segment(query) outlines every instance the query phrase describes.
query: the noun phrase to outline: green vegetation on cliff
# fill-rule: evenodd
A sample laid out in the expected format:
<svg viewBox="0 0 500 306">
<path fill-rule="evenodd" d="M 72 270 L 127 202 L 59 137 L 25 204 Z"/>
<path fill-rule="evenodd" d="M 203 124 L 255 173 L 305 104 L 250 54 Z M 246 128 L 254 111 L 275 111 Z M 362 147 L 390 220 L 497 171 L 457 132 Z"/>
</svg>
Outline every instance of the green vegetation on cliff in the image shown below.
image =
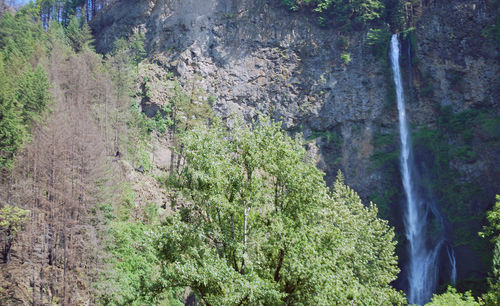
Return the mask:
<svg viewBox="0 0 500 306">
<path fill-rule="evenodd" d="M 484 187 L 477 182 L 464 182 L 460 180 L 457 170 L 451 167 L 452 164 L 460 162 L 471 163 L 475 162 L 477 158 L 473 143 L 478 140 L 497 148 L 500 144 L 500 136 L 496 132 L 500 125 L 500 117 L 492 113 L 479 110 L 470 110 L 457 113 L 453 113 L 450 107 L 443 107 L 436 128 L 422 128 L 414 132 L 414 136 L 417 157 L 421 158 L 429 175 L 427 187 L 441 205 L 443 211 L 454 228 L 454 245 L 472 245 L 485 256 L 484 261 L 488 261 L 487 245 L 474 234 L 480 230 L 478 221 L 483 218 L 482 212 L 476 208 L 469 206 L 484 193 Z M 475 219 L 477 222 L 467 222 Z"/>
<path fill-rule="evenodd" d="M 488 225 L 484 226 L 484 231 L 478 234 L 483 238 L 489 238 L 494 247 L 493 256 L 491 264 L 491 273 L 488 280 L 489 286 L 488 291 L 476 300 L 469 291 L 464 294 L 460 293 L 453 287 L 449 287 L 447 291 L 441 294 L 434 295 L 430 303 L 426 304 L 431 306 L 450 305 L 499 305 L 500 303 L 500 221 L 500 195 L 497 195 L 495 203 L 491 210 L 487 212 Z"/>
<path fill-rule="evenodd" d="M 405 13 L 404 8 L 406 4 L 411 4 L 417 1 L 403 0 L 356 0 L 352 1 L 334 0 L 281 0 L 281 4 L 292 11 L 297 11 L 303 9 L 309 9 L 313 14 L 317 16 L 319 24 L 322 26 L 333 25 L 347 31 L 354 29 L 359 29 L 371 25 L 382 25 L 385 23 L 390 24 L 394 31 L 401 31 L 405 29 L 407 20 L 405 19 L 413 17 Z"/>
<path fill-rule="evenodd" d="M 22 209 L 8 205 L 7 205 L 0 209 L 0 252 L 2 256 L 3 263 L 7 263 L 10 261 L 11 251 L 12 246 L 18 234 L 23 228 L 24 224 L 28 221 L 29 210 Z"/>
<path fill-rule="evenodd" d="M 304 1 L 298 0 L 282 0 L 282 4 L 291 10 L 295 11 L 302 7 L 307 7 L 312 9 L 312 11 L 318 14 L 321 22 L 325 25 L 329 23 L 333 23 L 343 25 L 357 25 L 364 24 L 371 21 L 380 19 L 384 12 L 384 5 L 383 1 L 375 0 L 357 0 L 353 1 L 325 0 L 308 0 Z"/>
<path fill-rule="evenodd" d="M 125 185 L 122 167 L 134 173 L 134 166 L 146 168 L 150 153 L 143 121 L 137 108 L 133 110 L 131 93 L 137 77 L 136 50 L 104 57 L 91 50 L 92 37 L 86 25 L 73 16 L 65 29 L 59 22 L 50 22 L 44 30 L 36 6 L 30 5 L 14 14 L 6 13 L 0 18 L 0 117 L 0 176 L 0 246 L 2 258 L 0 273 L 0 305 L 24 303 L 37 305 L 60 304 L 74 305 L 95 304 L 151 303 L 147 296 L 138 295 L 140 288 L 147 286 L 140 281 L 149 278 L 156 267 L 153 255 L 146 252 L 153 247 L 145 233 L 153 227 L 152 219 L 138 219 L 134 213 L 142 214 L 143 208 L 122 199 L 120 186 Z M 134 46 L 140 49 L 140 41 Z"/>
<path fill-rule="evenodd" d="M 24 107 L 11 117 L 27 127 L 46 106 L 48 87 L 53 87 L 54 101 L 51 113 L 38 123 L 28 148 L 16 147 L 14 152 L 23 152 L 3 179 L 2 194 L 10 195 L 13 183 L 17 192 L 10 201 L 15 209 L 31 208 L 31 214 L 16 225 L 18 241 L 9 248 L 15 256 L 1 275 L 2 302 L 14 301 L 31 285 L 36 294 L 20 298 L 32 303 L 56 303 L 77 304 L 85 302 L 111 305 L 134 304 L 178 304 L 191 290 L 198 299 L 215 304 L 271 304 L 324 303 L 405 304 L 404 295 L 390 286 L 398 272 L 393 229 L 377 217 L 375 205 L 365 207 L 358 196 L 339 177 L 332 191 L 327 188 L 321 172 L 307 159 L 301 142 L 286 135 L 279 124 L 263 120 L 252 128 L 240 123 L 228 130 L 220 122 L 207 126 L 214 119 L 206 105 L 196 100 L 207 95 L 194 88 L 186 92 L 181 80 L 169 76 L 165 83 L 170 89 L 168 102 L 150 120 L 138 111 L 136 99 L 151 99 L 145 78 L 145 94 L 133 89 L 144 50 L 140 37 L 117 41 L 115 49 L 104 59 L 93 52 L 87 26 L 73 17 L 68 19 L 66 28 L 55 22 L 50 23 L 46 33 L 50 38 L 46 56 L 52 84 L 42 78 L 42 67 L 20 73 L 17 97 Z M 178 159 L 165 182 L 174 212 L 167 216 L 158 212 L 160 203 L 140 203 L 135 191 L 140 184 L 131 185 L 120 173 L 143 180 L 151 179 L 148 172 L 154 170 L 149 157 L 151 136 L 165 135 L 167 130 L 176 143 Z M 27 23 L 42 30 L 34 9 Z M 26 271 L 18 265 L 30 258 L 30 270 Z M 6 15 L 5 20 L 22 17 Z M 40 240 L 48 245 L 44 248 L 39 247 Z M 42 271 L 33 277 L 29 271 Z M 9 239 L 2 230 L 3 239 Z"/>
</svg>

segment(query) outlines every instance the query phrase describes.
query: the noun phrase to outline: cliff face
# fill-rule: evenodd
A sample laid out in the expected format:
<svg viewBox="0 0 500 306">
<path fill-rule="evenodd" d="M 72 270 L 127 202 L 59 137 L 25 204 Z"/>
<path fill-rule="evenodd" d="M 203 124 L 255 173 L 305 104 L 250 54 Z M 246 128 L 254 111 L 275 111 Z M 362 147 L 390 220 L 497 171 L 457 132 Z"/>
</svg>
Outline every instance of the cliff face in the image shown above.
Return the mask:
<svg viewBox="0 0 500 306">
<path fill-rule="evenodd" d="M 484 1 L 451 1 L 445 4 L 441 1 L 435 1 L 427 10 L 419 22 L 416 30 L 417 42 L 417 55 L 421 62 L 418 66 L 421 72 L 428 73 L 435 89 L 435 93 L 431 100 L 442 105 L 452 105 L 454 111 L 458 111 L 473 108 L 488 107 L 492 108 L 498 105 L 498 80 L 498 51 L 494 49 L 492 39 L 488 39 L 490 29 L 494 24 L 496 13 L 491 11 L 492 8 L 487 6 Z M 422 99 L 418 102 L 429 105 L 429 99 Z M 421 119 L 422 123 L 436 116 L 431 116 L 427 120 Z"/>
<path fill-rule="evenodd" d="M 282 120 L 285 128 L 303 131 L 306 138 L 311 137 L 313 130 L 341 135 L 344 139 L 344 146 L 332 148 L 345 156 L 340 161 L 327 155 L 321 163 L 331 177 L 339 167 L 351 169 L 349 182 L 365 195 L 371 188 L 365 178 L 366 174 L 362 169 L 367 168 L 372 150 L 370 142 L 374 122 L 384 116 L 384 99 L 386 95 L 384 79 L 380 77 L 381 65 L 376 62 L 365 43 L 365 33 L 355 33 L 346 37 L 329 29 L 321 29 L 304 15 L 291 13 L 278 5 L 278 1 L 160 1 L 153 2 L 121 1 L 95 20 L 93 25 L 96 30 L 98 51 L 108 51 L 114 38 L 120 35 L 121 30 L 132 27 L 145 32 L 149 51 L 153 53 L 157 63 L 186 80 L 192 79 L 196 75 L 204 79 L 201 86 L 217 99 L 213 108 L 224 117 L 238 112 L 248 119 L 260 112 Z M 342 53 L 350 53 L 351 62 L 346 64 L 341 58 Z M 361 148 L 352 159 L 350 153 L 354 147 Z"/>
<path fill-rule="evenodd" d="M 437 173 L 443 169 L 435 166 L 438 153 L 434 152 L 434 163 L 422 161 L 434 185 L 439 184 L 444 187 L 450 181 L 454 181 L 448 191 L 444 190 L 437 197 L 449 222 L 457 256 L 459 278 L 480 278 L 489 263 L 484 255 L 488 253 L 488 245 L 477 237 L 477 231 L 481 231 L 481 222 L 484 222 L 484 212 L 489 209 L 494 201 L 494 194 L 499 192 L 500 164 L 500 133 L 499 108 L 500 100 L 499 53 L 494 47 L 494 42 L 491 38 L 491 30 L 498 13 L 484 1 L 434 1 L 426 10 L 417 24 L 415 32 L 414 68 L 406 77 L 412 81 L 409 113 L 418 129 L 424 127 L 438 131 L 442 138 L 438 150 L 447 149 L 446 161 L 451 175 L 444 175 Z M 416 149 L 421 159 L 425 159 L 431 144 L 419 144 Z M 454 115 L 447 115 L 446 109 Z M 463 156 L 460 151 L 467 150 Z M 452 194 L 458 195 L 454 200 Z"/>
<path fill-rule="evenodd" d="M 261 112 L 281 121 L 287 130 L 302 132 L 311 151 L 318 153 L 318 164 L 327 174 L 327 181 L 331 181 L 338 169 L 342 169 L 349 184 L 365 198 L 392 188 L 401 189 L 397 168 L 388 176 L 387 166 L 374 166 L 374 158 L 382 145 L 380 139 L 390 139 L 383 152 L 386 156 L 397 149 L 397 115 L 395 103 L 392 99 L 387 66 L 373 56 L 366 42 L 366 32 L 341 33 L 332 28 L 321 28 L 307 15 L 288 11 L 272 0 L 166 0 L 144 1 L 124 0 L 112 5 L 93 20 L 98 52 L 109 52 L 115 38 L 135 32 L 144 33 L 154 68 L 172 72 L 187 84 L 194 79 L 200 80 L 198 85 L 208 94 L 200 99 L 210 99 L 214 110 L 225 118 L 236 113 L 249 120 Z M 479 122 L 471 128 L 475 137 L 466 144 L 474 152 L 475 159 L 450 159 L 446 166 L 459 175 L 459 182 L 481 185 L 485 192 L 476 203 L 468 203 L 467 209 L 477 216 L 473 229 L 479 229 L 485 211 L 493 202 L 493 196 L 500 191 L 497 183 L 500 178 L 500 151 L 497 137 L 500 133 L 498 122 L 499 97 L 498 54 L 488 36 L 488 30 L 494 23 L 496 13 L 482 0 L 456 0 L 452 1 L 428 1 L 410 39 L 405 44 L 411 53 L 406 58 L 405 78 L 407 83 L 409 117 L 416 128 L 440 129 L 438 123 L 444 107 L 450 106 L 453 113 L 474 110 L 492 113 L 491 137 L 480 137 Z M 466 245 L 458 252 L 459 278 L 480 277 L 486 270 L 486 264 L 467 265 L 468 259 L 478 255 L 482 250 Z M 142 106 L 145 112 L 162 104 L 162 94 L 154 94 Z M 463 141 L 459 136 L 446 134 L 442 142 L 452 146 Z M 402 195 L 394 192 L 387 196 L 395 203 L 387 209 L 396 210 Z M 422 170 L 432 164 L 424 162 L 429 151 L 423 148 L 417 152 L 422 160 Z M 395 212 L 387 214 L 398 227 Z M 397 165 L 397 154 L 392 154 L 392 163 Z M 150 73 L 153 82 L 160 73 Z M 461 223 L 452 223 L 455 231 Z"/>
</svg>

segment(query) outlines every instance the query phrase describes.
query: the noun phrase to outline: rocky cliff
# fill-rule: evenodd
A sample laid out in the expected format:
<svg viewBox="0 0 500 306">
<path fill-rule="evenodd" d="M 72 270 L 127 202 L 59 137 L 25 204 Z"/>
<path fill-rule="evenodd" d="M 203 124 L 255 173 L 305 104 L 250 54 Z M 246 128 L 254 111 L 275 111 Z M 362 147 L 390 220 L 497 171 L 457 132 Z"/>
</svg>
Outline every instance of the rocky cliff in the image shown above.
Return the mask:
<svg viewBox="0 0 500 306">
<path fill-rule="evenodd" d="M 348 183 L 364 197 L 386 203 L 381 209 L 397 228 L 401 226 L 398 217 L 402 196 L 397 164 L 397 114 L 386 63 L 373 55 L 366 41 L 367 31 L 344 32 L 328 27 L 320 27 L 307 12 L 290 12 L 281 6 L 277 0 L 122 0 L 109 7 L 93 20 L 97 49 L 104 53 L 111 49 L 116 38 L 134 33 L 144 33 L 150 58 L 150 72 L 143 72 L 153 84 L 151 98 L 143 101 L 142 110 L 157 109 L 165 102 L 162 86 L 166 74 L 172 73 L 186 86 L 196 79 L 197 85 L 206 93 L 198 98 L 210 102 L 216 113 L 226 118 L 237 113 L 250 120 L 261 112 L 282 121 L 285 128 L 292 132 L 302 132 L 311 151 L 317 153 L 319 166 L 325 171 L 330 182 L 338 169 L 342 169 Z M 476 233 L 484 219 L 484 211 L 492 205 L 495 193 L 499 193 L 500 166 L 499 73 L 499 53 L 490 37 L 496 14 L 486 1 L 480 0 L 424 1 L 413 30 L 405 39 L 405 77 L 407 84 L 409 115 L 416 134 L 417 157 L 423 179 L 429 171 L 427 188 L 440 201 L 448 201 L 442 206 L 448 217 L 457 250 L 458 279 L 483 278 L 487 269 L 487 258 L 482 263 L 478 258 L 488 249 L 487 244 L 478 246 Z M 447 192 L 438 192 L 431 185 L 444 184 L 445 175 L 431 171 L 439 158 L 435 147 L 448 149 L 446 163 L 440 165 L 456 180 Z M 473 198 L 465 198 L 460 215 L 447 193 L 460 193 L 463 185 L 478 187 Z M 424 133 L 431 131 L 439 136 L 439 143 L 430 148 Z M 453 122 L 464 118 L 467 131 L 453 128 Z M 459 240 L 463 228 L 468 229 L 470 240 Z M 464 215 L 473 215 L 474 218 L 455 220 Z"/>
</svg>

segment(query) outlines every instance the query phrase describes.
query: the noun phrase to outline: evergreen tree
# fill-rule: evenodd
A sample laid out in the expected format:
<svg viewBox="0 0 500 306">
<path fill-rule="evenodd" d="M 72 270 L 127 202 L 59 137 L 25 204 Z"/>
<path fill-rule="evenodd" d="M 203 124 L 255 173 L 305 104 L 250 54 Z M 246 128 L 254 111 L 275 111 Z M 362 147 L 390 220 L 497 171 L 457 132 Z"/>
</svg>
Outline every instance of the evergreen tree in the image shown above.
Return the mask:
<svg viewBox="0 0 500 306">
<path fill-rule="evenodd" d="M 93 41 L 91 30 L 89 26 L 86 22 L 82 24 L 81 23 L 76 16 L 72 16 L 70 20 L 68 25 L 65 30 L 67 36 L 70 41 L 71 45 L 76 52 L 80 52 L 84 50 L 90 49 L 90 46 Z"/>
<path fill-rule="evenodd" d="M 11 84 L 8 80 L 9 76 L 6 72 L 1 54 L 0 55 L 0 168 L 10 168 L 12 165 L 14 155 L 22 146 L 26 132 L 23 124 L 21 107 L 14 98 L 14 94 L 11 88 Z"/>
<path fill-rule="evenodd" d="M 36 9 L 26 6 L 14 15 L 7 13 L 0 18 L 0 48 L 3 49 L 6 62 L 9 61 L 22 61 L 26 64 L 35 55 L 41 56 L 37 53 L 39 49 L 43 49 L 44 39 L 42 39 L 44 33 L 40 24 L 36 22 L 38 18 Z"/>
<path fill-rule="evenodd" d="M 44 56 L 46 48 L 46 35 L 38 21 L 38 11 L 32 3 L 20 9 L 15 15 L 7 13 L 0 18 L 0 145 L 0 168 L 11 167 L 16 152 L 22 147 L 26 136 L 29 124 L 45 110 L 51 99 L 48 91 L 50 83 L 41 64 L 34 69 L 31 64 L 38 61 Z"/>
<path fill-rule="evenodd" d="M 33 70 L 29 67 L 21 78 L 18 84 L 18 87 L 16 91 L 16 97 L 23 108 L 22 113 L 23 119 L 25 124 L 29 124 L 31 120 L 37 118 L 47 107 L 51 99 L 50 94 L 47 92 L 50 86 L 50 82 L 43 68 L 39 65 L 36 69 Z"/>
</svg>

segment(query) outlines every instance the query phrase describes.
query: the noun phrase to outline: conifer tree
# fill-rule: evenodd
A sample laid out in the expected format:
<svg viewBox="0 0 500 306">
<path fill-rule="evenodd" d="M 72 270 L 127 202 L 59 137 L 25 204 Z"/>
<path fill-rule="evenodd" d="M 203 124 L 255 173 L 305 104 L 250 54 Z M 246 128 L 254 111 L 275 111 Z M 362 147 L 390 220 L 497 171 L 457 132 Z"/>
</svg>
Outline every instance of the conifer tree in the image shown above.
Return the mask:
<svg viewBox="0 0 500 306">
<path fill-rule="evenodd" d="M 76 16 L 72 16 L 70 20 L 68 25 L 65 30 L 66 34 L 70 41 L 73 48 L 76 52 L 79 52 L 90 48 L 90 45 L 93 41 L 91 30 L 89 26 L 85 21 L 82 25 Z"/>
<path fill-rule="evenodd" d="M 7 75 L 1 54 L 0 55 L 0 168 L 10 168 L 12 165 L 12 161 L 15 154 L 21 147 L 23 143 L 25 135 L 25 128 L 23 124 L 21 107 L 14 97 L 8 75 Z"/>
<path fill-rule="evenodd" d="M 16 91 L 16 98 L 22 106 L 23 119 L 25 124 L 31 123 L 30 121 L 38 117 L 47 107 L 51 99 L 49 92 L 50 82 L 43 68 L 39 65 L 33 70 L 29 67 L 21 78 Z"/>
</svg>

